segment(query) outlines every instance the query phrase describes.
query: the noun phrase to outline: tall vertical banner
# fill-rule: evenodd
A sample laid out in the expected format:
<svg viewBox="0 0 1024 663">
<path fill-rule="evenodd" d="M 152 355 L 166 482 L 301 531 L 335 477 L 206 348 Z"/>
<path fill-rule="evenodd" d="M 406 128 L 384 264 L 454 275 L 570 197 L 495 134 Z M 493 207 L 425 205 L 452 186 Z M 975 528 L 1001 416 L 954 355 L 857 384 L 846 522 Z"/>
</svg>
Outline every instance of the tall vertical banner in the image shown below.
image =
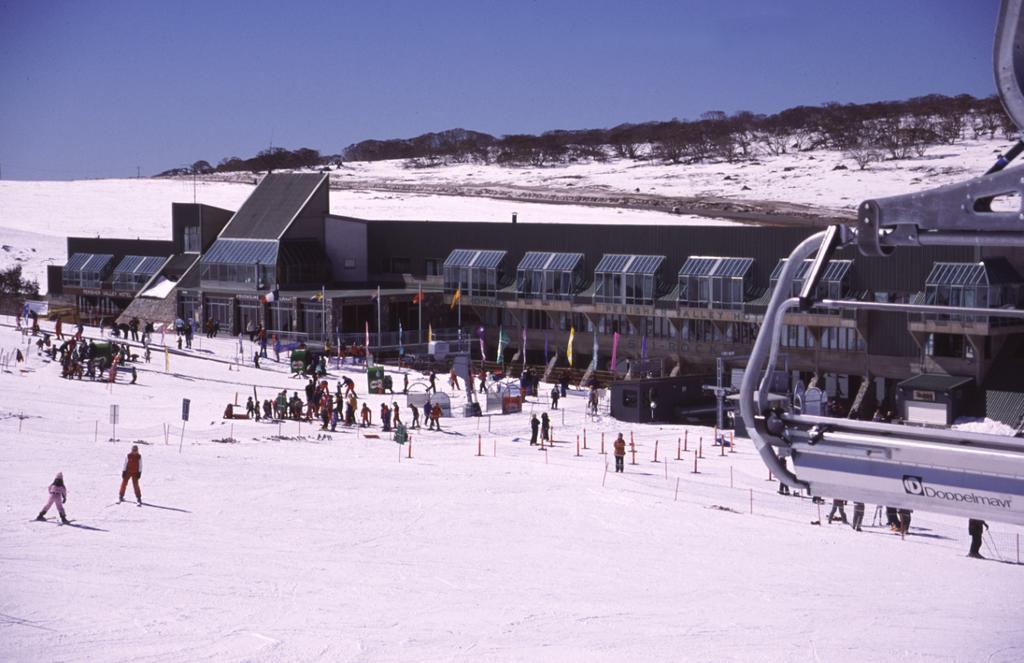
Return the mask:
<svg viewBox="0 0 1024 663">
<path fill-rule="evenodd" d="M 619 332 L 613 332 L 613 338 L 611 354 L 611 371 L 616 374 L 617 358 L 617 350 L 620 338 Z"/>
<path fill-rule="evenodd" d="M 592 359 L 589 366 L 589 370 L 597 370 L 598 366 L 598 360 L 599 350 L 598 337 L 597 332 L 595 327 L 593 335 Z"/>
<path fill-rule="evenodd" d="M 428 343 L 433 342 L 432 325 L 431 323 L 428 323 L 428 338 L 427 336 Z"/>
<path fill-rule="evenodd" d="M 505 347 L 509 344 L 510 338 L 504 331 L 502 326 L 499 326 L 499 330 L 497 350 L 496 360 L 499 364 L 503 363 L 503 355 Z"/>
<path fill-rule="evenodd" d="M 481 354 L 481 361 L 486 361 L 485 344 L 484 336 L 485 334 L 485 329 L 483 326 L 479 326 L 476 331 L 478 337 L 480 350 Z"/>
<path fill-rule="evenodd" d="M 568 340 L 566 353 L 567 357 L 568 364 L 571 368 L 573 365 L 573 355 L 574 333 L 574 327 L 570 327 L 570 332 Z"/>
<path fill-rule="evenodd" d="M 524 326 L 522 329 L 522 364 L 525 369 L 526 363 L 527 337 L 527 328 Z"/>
</svg>

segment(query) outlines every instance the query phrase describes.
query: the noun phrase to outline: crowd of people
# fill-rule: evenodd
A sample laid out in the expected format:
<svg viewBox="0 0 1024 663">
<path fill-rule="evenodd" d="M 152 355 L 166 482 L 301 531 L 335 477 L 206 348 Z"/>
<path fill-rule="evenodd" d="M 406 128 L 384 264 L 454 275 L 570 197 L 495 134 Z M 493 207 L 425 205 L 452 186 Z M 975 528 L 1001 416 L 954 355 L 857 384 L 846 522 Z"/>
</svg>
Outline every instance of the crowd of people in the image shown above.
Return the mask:
<svg viewBox="0 0 1024 663">
<path fill-rule="evenodd" d="M 355 383 L 347 376 L 342 376 L 332 394 L 327 380 L 318 380 L 310 378 L 304 388 L 304 399 L 295 390 L 290 398 L 285 390 L 280 391 L 274 399 L 266 399 L 261 402 L 254 396 L 248 397 L 246 405 L 246 417 L 257 421 L 266 420 L 273 421 L 288 420 L 312 422 L 319 421 L 323 431 L 335 431 L 338 425 L 368 428 L 374 426 L 372 410 L 364 400 L 361 405 L 355 389 Z M 396 401 L 389 404 L 382 402 L 379 409 L 379 421 L 382 432 L 390 432 L 403 424 L 400 405 Z M 422 414 L 430 430 L 441 430 L 442 406 L 428 398 L 423 407 Z M 421 428 L 421 410 L 413 402 L 406 405 L 409 416 L 407 428 L 416 429 Z M 225 413 L 226 418 L 232 416 L 233 408 L 229 405 Z"/>
</svg>

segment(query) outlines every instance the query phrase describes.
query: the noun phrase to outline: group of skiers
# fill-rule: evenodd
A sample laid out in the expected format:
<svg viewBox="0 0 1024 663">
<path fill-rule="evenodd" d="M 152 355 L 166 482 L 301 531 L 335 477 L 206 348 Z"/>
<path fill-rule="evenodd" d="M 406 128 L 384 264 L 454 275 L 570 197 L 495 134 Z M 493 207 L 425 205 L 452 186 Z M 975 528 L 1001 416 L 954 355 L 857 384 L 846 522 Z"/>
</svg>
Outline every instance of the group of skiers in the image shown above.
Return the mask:
<svg viewBox="0 0 1024 663">
<path fill-rule="evenodd" d="M 128 483 L 131 482 L 138 506 L 143 506 L 141 490 L 139 482 L 142 475 L 142 458 L 137 445 L 133 445 L 123 464 L 121 475 L 122 479 L 118 494 L 118 503 L 123 502 Z M 45 521 L 47 513 L 51 507 L 56 507 L 61 523 L 68 524 L 72 521 L 68 519 L 64 506 L 67 501 L 67 490 L 62 472 L 58 472 L 53 481 L 48 488 L 48 500 L 35 519 L 39 521 Z"/>
<path fill-rule="evenodd" d="M 262 419 L 273 420 L 289 419 L 321 422 L 321 430 L 335 431 L 338 424 L 356 426 L 357 411 L 360 418 L 359 427 L 368 427 L 372 425 L 372 411 L 365 402 L 360 406 L 353 381 L 345 375 L 337 384 L 335 393 L 331 394 L 327 380 L 316 381 L 311 378 L 305 387 L 305 401 L 295 391 L 290 399 L 285 391 L 281 391 L 273 401 L 267 399 L 260 403 L 251 396 L 246 401 L 246 416 L 258 421 Z M 382 402 L 379 411 L 382 430 L 388 432 L 401 423 L 400 407 L 396 401 L 389 405 Z M 443 413 L 441 406 L 428 400 L 424 407 L 423 413 L 431 430 L 441 430 L 440 420 Z M 420 410 L 414 403 L 407 404 L 410 415 L 410 428 L 420 428 Z M 230 404 L 225 413 L 226 418 L 232 415 Z"/>
</svg>

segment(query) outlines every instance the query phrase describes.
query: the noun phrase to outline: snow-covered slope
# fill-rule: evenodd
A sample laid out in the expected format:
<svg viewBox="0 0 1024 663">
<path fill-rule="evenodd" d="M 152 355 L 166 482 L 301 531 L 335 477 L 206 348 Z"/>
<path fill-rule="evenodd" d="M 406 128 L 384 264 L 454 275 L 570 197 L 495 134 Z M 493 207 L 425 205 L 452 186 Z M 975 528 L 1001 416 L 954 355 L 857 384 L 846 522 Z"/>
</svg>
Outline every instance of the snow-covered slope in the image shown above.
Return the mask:
<svg viewBox="0 0 1024 663">
<path fill-rule="evenodd" d="M 748 201 L 781 201 L 849 211 L 862 199 L 919 190 L 953 182 L 985 171 L 1006 142 L 983 140 L 933 147 L 920 159 L 872 164 L 865 172 L 836 152 L 805 152 L 774 157 L 764 156 L 753 162 L 677 165 L 619 160 L 544 168 L 513 168 L 473 164 L 414 169 L 399 161 L 348 163 L 332 172 L 331 211 L 336 214 L 376 219 L 507 222 L 515 211 L 522 223 L 589 223 L 722 224 L 726 221 L 638 209 L 536 202 L 553 193 L 561 197 L 624 194 L 673 197 L 712 197 Z M 172 202 L 200 202 L 235 210 L 254 188 L 250 174 L 239 174 L 196 183 L 190 178 L 171 180 L 95 180 L 64 182 L 0 182 L 0 268 L 17 262 L 45 287 L 45 264 L 64 263 L 66 235 L 169 238 Z M 520 199 L 508 200 L 481 196 L 482 190 L 493 192 L 510 191 Z"/>
<path fill-rule="evenodd" d="M 720 455 L 706 427 L 626 426 L 606 417 L 586 418 L 583 393 L 572 393 L 553 414 L 557 447 L 547 454 L 527 444 L 529 412 L 546 411 L 545 403 L 531 403 L 523 414 L 476 419 L 443 419 L 444 432 L 414 431 L 412 457 L 379 431 L 338 430 L 327 440 L 309 423 L 224 422 L 224 405 L 257 390 L 261 399 L 303 387 L 271 359 L 261 368 L 228 369 L 239 341 L 198 338 L 190 356 L 172 355 L 167 373 L 162 351 L 140 366 L 138 385 L 65 381 L 32 350 L 26 371 L 9 363 L 0 376 L 0 660 L 323 661 L 949 661 L 1006 663 L 1024 658 L 1018 605 L 1024 574 L 1017 564 L 967 559 L 966 522 L 918 512 L 906 541 L 873 524 L 870 504 L 862 533 L 840 524 L 812 526 L 824 514 L 809 499 L 778 496 L 749 441 L 738 439 L 736 453 Z M 143 448 L 143 507 L 115 503 L 123 458 L 133 442 Z M 69 491 L 67 507 L 75 527 L 33 522 L 55 472 L 63 471 Z M 620 475 L 608 473 L 598 447 L 620 430 L 638 442 L 637 462 Z M 1019 530 L 994 523 L 982 553 L 1013 562 Z M 360 371 L 346 368 L 375 413 L 381 400 L 404 402 L 403 396 L 367 397 Z M 27 347 L 21 336 L 1 326 L 0 352 Z M 181 436 L 180 403 L 191 398 L 191 418 Z M 108 420 L 109 404 L 121 406 L 117 429 Z M 693 448 L 702 444 L 704 456 L 693 475 Z M 576 437 L 586 433 L 588 448 L 576 455 Z M 689 450 L 674 460 L 684 437 Z"/>
</svg>

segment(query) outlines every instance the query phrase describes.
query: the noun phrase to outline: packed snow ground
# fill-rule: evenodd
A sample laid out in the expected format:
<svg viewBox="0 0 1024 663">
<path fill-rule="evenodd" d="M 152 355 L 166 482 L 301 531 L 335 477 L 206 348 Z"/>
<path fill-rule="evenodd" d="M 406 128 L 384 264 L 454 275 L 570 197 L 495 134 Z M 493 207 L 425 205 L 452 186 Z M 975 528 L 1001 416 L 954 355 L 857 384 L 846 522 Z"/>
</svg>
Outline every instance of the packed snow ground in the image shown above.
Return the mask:
<svg viewBox="0 0 1024 663">
<path fill-rule="evenodd" d="M 405 161 L 351 162 L 331 172 L 332 184 L 346 188 L 331 191 L 331 213 L 373 219 L 508 222 L 515 211 L 521 223 L 618 223 L 722 225 L 725 221 L 643 210 L 527 202 L 454 195 L 435 195 L 381 190 L 393 185 L 438 187 L 454 190 L 485 186 L 530 188 L 552 192 L 635 192 L 668 196 L 706 196 L 809 204 L 830 209 L 851 209 L 864 199 L 923 190 L 983 173 L 1011 143 L 1001 140 L 971 140 L 948 146 L 932 146 L 922 158 L 874 163 L 864 171 L 835 151 L 800 152 L 732 164 L 669 165 L 654 161 L 608 160 L 539 168 L 509 168 L 496 165 L 462 164 L 431 168 L 408 168 Z M 167 179 L 86 180 L 67 182 L 0 181 L 0 268 L 21 263 L 27 276 L 37 279 L 45 290 L 45 265 L 65 263 L 67 235 L 169 239 L 172 202 L 196 201 L 233 210 L 238 208 L 254 188 L 250 174 L 237 174 L 238 182 Z"/>
<path fill-rule="evenodd" d="M 270 359 L 262 369 L 232 366 L 238 341 L 197 338 L 192 352 L 171 354 L 168 373 L 162 351 L 139 367 L 139 384 L 128 385 L 123 371 L 114 385 L 64 380 L 9 324 L 1 319 L 0 494 L 0 660 L 265 661 L 305 660 L 388 661 L 467 660 L 610 661 L 1020 661 L 1024 654 L 1018 602 L 1024 587 L 1024 567 L 1015 562 L 1019 529 L 993 523 L 982 553 L 1007 562 L 967 560 L 966 521 L 917 512 L 906 540 L 872 524 L 874 505 L 868 506 L 863 533 L 838 524 L 810 525 L 826 513 L 806 498 L 778 496 L 748 439 L 723 456 L 706 427 L 634 426 L 584 415 L 584 393 L 573 391 L 553 417 L 557 447 L 546 453 L 528 445 L 528 413 L 546 410 L 546 402 L 532 402 L 521 415 L 443 419 L 444 432 L 413 431 L 412 454 L 386 438 L 341 428 L 327 439 L 310 423 L 224 422 L 224 405 L 257 390 L 261 400 L 284 388 L 302 393 L 304 384 Z M 142 446 L 144 507 L 115 503 L 123 458 L 132 443 Z M 65 475 L 72 527 L 32 521 L 57 470 Z M 607 477 L 599 443 L 621 430 L 637 439 L 637 465 Z M 346 366 L 375 415 L 382 399 L 404 404 L 403 396 L 366 396 L 363 372 Z M 7 359 L 15 347 L 31 347 L 26 368 Z M 183 396 L 192 399 L 191 418 L 181 436 L 180 409 Z M 111 403 L 120 405 L 120 424 L 113 430 L 107 415 Z M 704 457 L 693 475 L 693 451 L 702 441 Z M 589 448 L 574 454 L 585 429 Z M 681 437 L 690 449 L 674 460 Z M 426 385 L 413 375 L 414 392 Z"/>
<path fill-rule="evenodd" d="M 596 190 L 689 197 L 698 196 L 726 197 L 741 200 L 773 200 L 839 209 L 852 209 L 865 199 L 907 193 L 959 181 L 985 173 L 999 154 L 1012 146 L 1013 141 L 980 139 L 929 147 L 921 158 L 871 163 L 864 171 L 842 153 L 830 150 L 797 151 L 777 156 L 763 154 L 749 160 L 732 163 L 710 161 L 696 164 L 668 164 L 657 159 L 640 161 L 616 158 L 603 162 L 590 161 L 545 167 L 509 167 L 493 164 L 458 164 L 424 168 L 409 168 L 405 160 L 349 162 L 332 172 L 332 179 L 345 186 L 385 184 L 460 184 L 476 186 L 506 185 L 564 191 Z"/>
</svg>

